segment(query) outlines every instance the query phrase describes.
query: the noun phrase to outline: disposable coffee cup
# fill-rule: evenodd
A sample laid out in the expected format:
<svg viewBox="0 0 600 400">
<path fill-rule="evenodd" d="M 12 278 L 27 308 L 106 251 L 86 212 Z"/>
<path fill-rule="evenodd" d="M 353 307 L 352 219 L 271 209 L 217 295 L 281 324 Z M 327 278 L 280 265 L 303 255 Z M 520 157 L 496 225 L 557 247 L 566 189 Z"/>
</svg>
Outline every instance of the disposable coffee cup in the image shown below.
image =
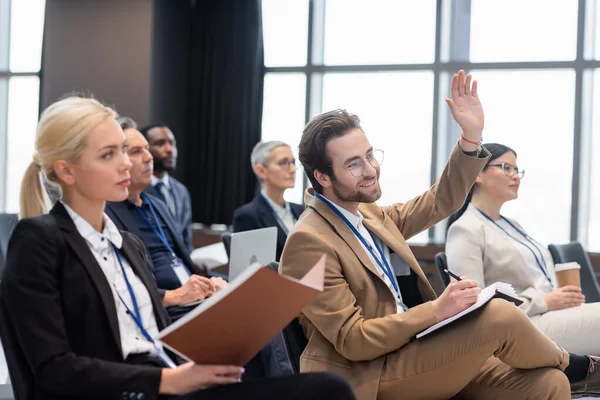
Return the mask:
<svg viewBox="0 0 600 400">
<path fill-rule="evenodd" d="M 555 272 L 557 280 L 558 286 L 562 287 L 570 285 L 574 286 L 581 287 L 580 276 L 580 265 L 576 262 L 570 262 L 568 263 L 560 263 L 555 265 Z"/>
</svg>

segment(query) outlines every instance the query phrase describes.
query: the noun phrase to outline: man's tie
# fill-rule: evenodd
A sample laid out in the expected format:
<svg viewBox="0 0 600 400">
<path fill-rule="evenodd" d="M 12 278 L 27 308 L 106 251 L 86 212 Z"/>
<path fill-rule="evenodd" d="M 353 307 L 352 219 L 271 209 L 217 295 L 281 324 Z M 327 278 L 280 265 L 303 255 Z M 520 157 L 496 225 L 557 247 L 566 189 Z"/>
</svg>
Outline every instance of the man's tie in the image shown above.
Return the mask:
<svg viewBox="0 0 600 400">
<path fill-rule="evenodd" d="M 154 186 L 161 199 L 165 202 L 173 216 L 176 217 L 176 212 L 174 200 L 170 191 L 162 181 L 160 181 Z"/>
</svg>

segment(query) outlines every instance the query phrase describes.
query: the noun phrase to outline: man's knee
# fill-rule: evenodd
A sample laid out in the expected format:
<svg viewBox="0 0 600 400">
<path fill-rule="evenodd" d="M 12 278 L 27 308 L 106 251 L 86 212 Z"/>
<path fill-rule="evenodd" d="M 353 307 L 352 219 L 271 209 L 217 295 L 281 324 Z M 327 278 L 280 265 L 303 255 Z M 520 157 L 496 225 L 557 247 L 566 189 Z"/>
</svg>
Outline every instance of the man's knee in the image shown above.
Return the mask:
<svg viewBox="0 0 600 400">
<path fill-rule="evenodd" d="M 518 308 L 511 302 L 501 299 L 492 299 L 484 308 L 481 315 L 488 329 L 497 329 L 501 330 L 524 324 L 530 324 L 531 322 L 524 312 Z"/>
<path fill-rule="evenodd" d="M 535 384 L 532 393 L 539 395 L 541 399 L 557 400 L 570 399 L 571 397 L 571 393 L 570 384 L 566 375 L 561 370 L 554 368 L 544 368 L 543 371 L 535 381 Z"/>
</svg>

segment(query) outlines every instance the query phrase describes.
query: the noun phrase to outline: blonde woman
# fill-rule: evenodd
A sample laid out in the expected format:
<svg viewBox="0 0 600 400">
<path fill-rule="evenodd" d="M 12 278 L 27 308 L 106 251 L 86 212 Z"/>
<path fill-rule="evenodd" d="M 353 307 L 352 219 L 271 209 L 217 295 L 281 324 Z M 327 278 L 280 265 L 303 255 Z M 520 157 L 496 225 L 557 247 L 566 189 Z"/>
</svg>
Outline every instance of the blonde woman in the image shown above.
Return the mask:
<svg viewBox="0 0 600 400">
<path fill-rule="evenodd" d="M 6 266 L 1 285 L 1 305 L 16 334 L 33 378 L 33 393 L 28 397 L 39 399 L 165 399 L 170 398 L 235 399 L 302 399 L 355 398 L 346 383 L 329 375 L 295 376 L 237 384 L 243 371 L 240 366 L 197 365 L 192 363 L 180 363 L 151 339 L 170 322 L 158 295 L 145 249 L 137 237 L 118 230 L 104 213 L 105 201 L 121 201 L 127 198 L 131 164 L 125 152 L 126 143 L 113 110 L 92 99 L 71 97 L 57 102 L 44 111 L 38 127 L 35 156 L 23 179 L 21 195 L 21 221 L 17 224 L 9 244 Z M 48 201 L 39 179 L 42 174 L 61 189 L 62 198 L 46 215 Z"/>
</svg>

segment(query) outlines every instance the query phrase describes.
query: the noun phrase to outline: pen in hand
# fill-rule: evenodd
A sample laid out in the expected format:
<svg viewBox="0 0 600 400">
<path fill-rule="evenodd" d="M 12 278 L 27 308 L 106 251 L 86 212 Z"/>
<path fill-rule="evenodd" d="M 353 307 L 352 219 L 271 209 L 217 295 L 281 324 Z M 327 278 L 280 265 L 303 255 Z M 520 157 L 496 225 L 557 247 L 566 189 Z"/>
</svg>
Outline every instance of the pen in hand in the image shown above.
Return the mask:
<svg viewBox="0 0 600 400">
<path fill-rule="evenodd" d="M 447 269 L 444 269 L 444 272 L 450 276 L 452 278 L 453 278 L 458 281 L 459 281 L 463 280 L 458 276 Z"/>
</svg>

